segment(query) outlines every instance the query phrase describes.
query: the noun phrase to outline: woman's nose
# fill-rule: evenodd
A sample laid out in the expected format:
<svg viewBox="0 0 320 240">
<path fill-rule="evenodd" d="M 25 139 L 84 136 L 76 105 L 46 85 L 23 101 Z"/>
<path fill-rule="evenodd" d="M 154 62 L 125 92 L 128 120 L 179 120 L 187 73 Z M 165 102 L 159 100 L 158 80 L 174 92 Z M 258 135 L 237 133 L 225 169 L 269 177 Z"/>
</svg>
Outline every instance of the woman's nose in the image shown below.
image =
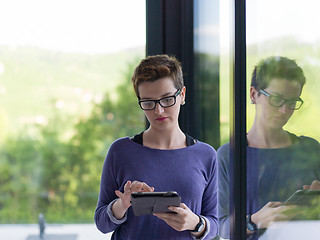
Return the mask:
<svg viewBox="0 0 320 240">
<path fill-rule="evenodd" d="M 282 105 L 279 109 L 280 112 L 283 113 L 291 112 L 292 110 L 288 108 L 286 103 Z"/>
<path fill-rule="evenodd" d="M 164 111 L 164 108 L 158 103 L 156 103 L 155 109 L 155 113 L 160 114 Z"/>
</svg>

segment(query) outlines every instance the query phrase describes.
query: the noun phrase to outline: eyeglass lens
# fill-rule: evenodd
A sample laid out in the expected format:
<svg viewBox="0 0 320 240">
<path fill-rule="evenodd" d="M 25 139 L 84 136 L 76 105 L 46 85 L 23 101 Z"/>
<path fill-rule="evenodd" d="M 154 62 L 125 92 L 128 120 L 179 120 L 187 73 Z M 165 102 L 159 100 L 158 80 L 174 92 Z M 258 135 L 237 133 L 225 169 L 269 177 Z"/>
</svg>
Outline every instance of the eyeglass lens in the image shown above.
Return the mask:
<svg viewBox="0 0 320 240">
<path fill-rule="evenodd" d="M 145 101 L 140 102 L 141 107 L 145 110 L 151 110 L 155 108 L 157 102 L 158 103 L 162 106 L 161 107 L 167 108 L 165 107 L 168 107 L 173 106 L 175 103 L 175 97 L 171 96 L 169 97 L 163 98 L 159 100 L 155 100 Z"/>
<path fill-rule="evenodd" d="M 298 100 L 287 100 L 283 98 L 275 96 L 270 96 L 269 98 L 269 102 L 272 106 L 279 107 L 284 106 L 282 105 L 286 104 L 287 108 L 293 110 L 299 109 L 301 107 L 302 103 L 302 101 Z"/>
</svg>

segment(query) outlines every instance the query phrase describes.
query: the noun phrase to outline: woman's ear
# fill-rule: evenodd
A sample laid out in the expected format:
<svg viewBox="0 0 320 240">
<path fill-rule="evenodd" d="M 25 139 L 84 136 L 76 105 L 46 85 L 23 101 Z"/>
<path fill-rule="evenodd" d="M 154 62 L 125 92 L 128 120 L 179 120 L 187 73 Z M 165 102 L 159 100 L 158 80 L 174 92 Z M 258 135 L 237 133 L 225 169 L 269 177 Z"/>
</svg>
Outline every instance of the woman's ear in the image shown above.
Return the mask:
<svg viewBox="0 0 320 240">
<path fill-rule="evenodd" d="M 186 94 L 186 88 L 184 85 L 181 90 L 181 103 L 179 104 L 184 105 L 185 104 Z"/>
<path fill-rule="evenodd" d="M 256 87 L 251 86 L 250 89 L 250 98 L 251 104 L 256 104 L 256 100 L 258 95 L 258 91 L 254 88 Z"/>
</svg>

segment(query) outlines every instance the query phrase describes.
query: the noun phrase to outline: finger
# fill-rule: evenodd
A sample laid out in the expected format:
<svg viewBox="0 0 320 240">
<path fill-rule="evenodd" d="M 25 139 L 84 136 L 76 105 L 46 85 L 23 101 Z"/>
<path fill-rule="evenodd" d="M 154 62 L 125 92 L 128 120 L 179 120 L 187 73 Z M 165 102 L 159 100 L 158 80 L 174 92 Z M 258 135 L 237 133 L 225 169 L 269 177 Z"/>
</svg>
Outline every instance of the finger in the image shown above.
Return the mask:
<svg viewBox="0 0 320 240">
<path fill-rule="evenodd" d="M 168 209 L 175 212 L 180 213 L 182 213 L 189 209 L 184 203 L 180 203 L 180 207 L 173 206 L 169 206 Z"/>
<path fill-rule="evenodd" d="M 173 213 L 169 213 L 169 212 L 167 213 L 154 213 L 154 215 L 156 215 L 158 217 L 165 219 L 174 219 L 176 221 L 180 221 L 178 220 L 182 217 L 178 215 L 180 214 Z"/>
<path fill-rule="evenodd" d="M 163 220 L 179 222 L 180 217 L 176 214 L 170 213 L 155 213 L 152 215 L 154 215 Z"/>
<path fill-rule="evenodd" d="M 120 198 L 122 198 L 124 194 L 118 190 L 115 190 L 115 194 Z"/>
<path fill-rule="evenodd" d="M 168 208 L 169 210 L 174 212 L 178 214 L 179 215 L 185 215 L 186 213 L 186 209 L 181 207 L 181 204 L 180 207 L 173 206 L 169 206 Z M 184 207 L 186 207 L 185 205 Z"/>
<path fill-rule="evenodd" d="M 189 209 L 184 203 L 180 203 L 180 207 L 183 209 Z"/>
<path fill-rule="evenodd" d="M 155 188 L 151 187 L 144 182 L 143 181 L 142 186 L 143 191 L 146 191 L 151 192 L 155 190 L 153 189 Z"/>
<path fill-rule="evenodd" d="M 273 202 L 269 202 L 264 206 L 267 207 L 271 207 L 273 204 Z"/>
<path fill-rule="evenodd" d="M 125 193 L 129 193 L 131 190 L 131 185 L 132 185 L 131 181 L 127 181 L 125 185 L 124 186 L 124 191 Z"/>
<path fill-rule="evenodd" d="M 133 181 L 131 184 L 130 189 L 131 192 L 140 192 L 141 190 L 142 183 L 137 181 Z"/>
<path fill-rule="evenodd" d="M 143 188 L 142 192 L 154 192 L 154 187 L 151 187 L 147 189 Z"/>
<path fill-rule="evenodd" d="M 316 180 L 314 180 L 311 185 L 310 188 L 310 189 L 314 190 L 318 189 L 319 191 L 320 187 L 320 181 Z"/>
<path fill-rule="evenodd" d="M 143 183 L 138 181 L 133 181 L 131 185 L 131 190 L 134 192 L 138 192 L 139 190 L 139 193 L 142 189 Z"/>
<path fill-rule="evenodd" d="M 144 191 L 145 192 L 150 192 L 154 190 L 155 189 L 150 187 L 144 182 L 134 181 L 131 186 L 131 191 L 138 192 Z"/>
<path fill-rule="evenodd" d="M 310 188 L 310 186 L 308 185 L 303 185 L 303 189 L 305 190 L 309 190 Z"/>
<path fill-rule="evenodd" d="M 170 216 L 174 214 L 166 213 L 153 213 L 153 215 L 158 217 L 162 219 L 168 219 L 172 217 Z"/>
<path fill-rule="evenodd" d="M 281 221 L 286 220 L 290 217 L 286 214 L 279 213 L 274 216 L 274 220 L 272 221 Z"/>
<path fill-rule="evenodd" d="M 279 212 L 285 212 L 289 211 L 293 209 L 295 209 L 299 206 L 295 205 L 284 205 L 277 208 L 281 211 Z"/>
<path fill-rule="evenodd" d="M 270 202 L 270 203 L 269 207 L 274 208 L 278 207 L 282 205 L 282 202 Z"/>
</svg>

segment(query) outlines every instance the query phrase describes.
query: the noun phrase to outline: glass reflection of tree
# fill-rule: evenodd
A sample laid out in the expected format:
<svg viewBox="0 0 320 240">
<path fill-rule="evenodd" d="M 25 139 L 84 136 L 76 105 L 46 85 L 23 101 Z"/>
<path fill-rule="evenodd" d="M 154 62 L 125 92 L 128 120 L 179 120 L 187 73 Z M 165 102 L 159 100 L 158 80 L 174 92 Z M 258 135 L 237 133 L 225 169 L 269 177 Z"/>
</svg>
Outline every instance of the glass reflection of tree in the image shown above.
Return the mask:
<svg viewBox="0 0 320 240">
<path fill-rule="evenodd" d="M 199 129 L 200 136 L 196 136 L 200 139 L 210 144 L 216 148 L 220 145 L 220 122 L 219 115 L 220 117 L 219 104 L 219 57 L 211 54 L 199 53 L 195 53 L 194 58 L 194 64 L 195 86 L 196 92 L 195 96 L 196 108 L 196 113 L 197 117 L 195 126 L 201 126 L 201 129 Z"/>
</svg>

